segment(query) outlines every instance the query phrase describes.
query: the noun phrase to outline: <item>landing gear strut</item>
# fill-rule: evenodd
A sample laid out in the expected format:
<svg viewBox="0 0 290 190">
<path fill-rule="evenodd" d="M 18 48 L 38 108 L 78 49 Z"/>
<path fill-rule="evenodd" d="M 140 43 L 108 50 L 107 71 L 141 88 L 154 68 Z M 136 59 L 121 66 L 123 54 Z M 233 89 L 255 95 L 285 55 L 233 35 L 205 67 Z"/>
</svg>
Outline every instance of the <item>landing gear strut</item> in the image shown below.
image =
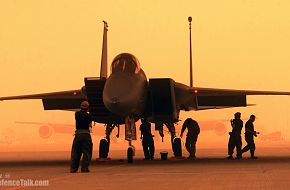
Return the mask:
<svg viewBox="0 0 290 190">
<path fill-rule="evenodd" d="M 129 146 L 127 152 L 127 159 L 128 163 L 133 163 L 133 158 L 135 155 L 135 149 L 133 145 L 132 144 L 132 140 L 137 140 L 136 131 L 135 119 L 129 116 L 125 118 L 125 139 L 129 142 Z"/>
<path fill-rule="evenodd" d="M 108 158 L 109 149 L 110 145 L 110 136 L 114 128 L 117 127 L 119 128 L 119 125 L 117 124 L 106 124 L 106 137 L 100 140 L 99 149 L 99 158 Z"/>
<path fill-rule="evenodd" d="M 133 145 L 132 146 L 131 141 L 129 141 L 129 146 L 127 150 L 127 159 L 128 163 L 133 163 L 133 158 L 135 155 L 135 149 Z"/>
<path fill-rule="evenodd" d="M 176 133 L 174 123 L 165 123 L 165 124 L 167 127 L 171 135 L 171 137 L 172 149 L 175 157 L 182 157 L 182 148 L 181 139 L 178 137 L 176 137 Z"/>
<path fill-rule="evenodd" d="M 108 157 L 109 149 L 109 145 L 110 145 L 108 140 L 104 138 L 105 139 L 101 139 L 100 141 L 99 148 L 99 158 L 106 158 Z"/>
</svg>

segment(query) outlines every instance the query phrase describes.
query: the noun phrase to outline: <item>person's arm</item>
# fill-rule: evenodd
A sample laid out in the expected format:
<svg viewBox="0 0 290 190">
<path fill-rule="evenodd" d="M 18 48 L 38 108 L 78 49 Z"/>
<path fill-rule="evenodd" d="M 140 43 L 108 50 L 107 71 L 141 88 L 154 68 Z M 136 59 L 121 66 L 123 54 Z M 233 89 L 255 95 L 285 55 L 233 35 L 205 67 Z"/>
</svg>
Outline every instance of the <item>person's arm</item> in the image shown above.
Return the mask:
<svg viewBox="0 0 290 190">
<path fill-rule="evenodd" d="M 90 124 L 89 122 L 89 127 L 91 130 L 92 126 L 93 118 L 91 114 L 89 112 L 89 120 Z"/>
<path fill-rule="evenodd" d="M 184 132 L 186 128 L 186 125 L 183 124 L 180 136 L 182 138 Z"/>
<path fill-rule="evenodd" d="M 232 128 L 232 129 L 235 128 L 235 121 L 236 120 L 232 119 L 230 121 Z"/>
<path fill-rule="evenodd" d="M 142 131 L 143 124 L 140 125 L 140 130 L 141 134 L 140 139 L 144 138 L 143 137 L 143 129 Z"/>
<path fill-rule="evenodd" d="M 246 132 L 247 132 L 254 135 L 254 132 L 247 127 L 246 128 Z"/>
<path fill-rule="evenodd" d="M 148 125 L 151 136 L 154 137 L 154 136 L 151 132 L 151 124 L 152 123 L 148 122 Z"/>
<path fill-rule="evenodd" d="M 246 132 L 247 132 L 255 136 L 256 136 L 256 135 L 255 131 L 252 131 L 249 127 L 248 125 L 250 124 L 246 124 L 245 128 Z"/>
<path fill-rule="evenodd" d="M 78 125 L 79 120 L 79 116 L 78 112 L 75 112 L 75 130 L 77 130 L 77 128 L 79 124 Z"/>
<path fill-rule="evenodd" d="M 198 123 L 196 123 L 197 130 L 197 134 L 201 133 L 200 132 L 200 128 Z"/>
</svg>

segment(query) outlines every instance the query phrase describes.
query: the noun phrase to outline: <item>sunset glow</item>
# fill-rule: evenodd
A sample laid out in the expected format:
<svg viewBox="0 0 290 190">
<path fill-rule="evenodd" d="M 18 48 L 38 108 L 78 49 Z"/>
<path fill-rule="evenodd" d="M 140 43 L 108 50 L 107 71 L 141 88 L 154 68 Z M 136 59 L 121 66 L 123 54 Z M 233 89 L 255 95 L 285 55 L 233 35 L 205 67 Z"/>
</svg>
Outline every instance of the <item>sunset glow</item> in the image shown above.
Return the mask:
<svg viewBox="0 0 290 190">
<path fill-rule="evenodd" d="M 120 53 L 129 52 L 137 57 L 148 78 L 165 77 L 189 85 L 189 35 L 188 16 L 192 16 L 193 74 L 193 84 L 198 87 L 258 90 L 290 91 L 290 11 L 290 2 L 285 0 L 229 0 L 181 1 L 149 0 L 145 1 L 121 0 L 87 0 L 83 1 L 71 0 L 17 0 L 13 1 L 0 1 L 0 97 L 16 95 L 31 94 L 78 89 L 84 85 L 84 77 L 99 76 L 102 44 L 103 20 L 108 21 L 108 60 L 110 64 L 113 58 Z M 41 100 L 26 100 L 24 101 L 0 101 L 1 118 L 0 131 L 0 151 L 63 150 L 70 150 L 74 128 L 72 128 L 70 134 L 53 134 L 51 138 L 45 140 L 38 135 L 38 126 L 20 125 L 14 121 L 25 121 L 74 124 L 74 113 L 62 111 L 43 111 Z M 199 120 L 218 120 L 225 124 L 227 131 L 231 131 L 229 121 L 236 111 L 241 111 L 244 122 L 254 113 L 257 117 L 255 128 L 263 134 L 280 131 L 286 142 L 290 137 L 290 97 L 282 96 L 256 96 L 248 98 L 248 103 L 257 105 L 244 108 L 237 108 L 181 113 L 181 123 L 176 127 L 179 134 L 183 120 L 189 117 Z M 203 130 L 201 125 L 201 132 L 197 147 L 227 147 L 228 134 L 218 136 L 213 131 Z M 94 149 L 98 149 L 99 139 L 104 135 L 103 128 L 93 137 Z M 155 147 L 170 148 L 168 133 L 164 143 L 158 142 Z M 112 145 L 113 149 L 124 149 L 128 145 L 121 141 L 121 145 Z M 13 138 L 12 143 L 6 143 L 5 138 Z M 140 148 L 140 139 L 135 144 Z M 93 127 L 103 127 L 99 123 Z M 264 143 L 265 147 L 272 143 Z M 259 145 L 263 145 L 262 140 Z"/>
</svg>

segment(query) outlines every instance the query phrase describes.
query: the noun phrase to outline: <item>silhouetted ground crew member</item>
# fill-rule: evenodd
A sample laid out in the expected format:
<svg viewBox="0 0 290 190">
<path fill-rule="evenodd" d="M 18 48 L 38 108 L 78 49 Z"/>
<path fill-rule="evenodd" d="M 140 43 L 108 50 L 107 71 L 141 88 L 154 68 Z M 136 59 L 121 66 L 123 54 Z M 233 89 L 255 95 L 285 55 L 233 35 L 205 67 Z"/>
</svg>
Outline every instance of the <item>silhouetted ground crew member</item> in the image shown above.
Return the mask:
<svg viewBox="0 0 290 190">
<path fill-rule="evenodd" d="M 250 150 L 251 158 L 253 159 L 257 159 L 257 157 L 253 154 L 255 153 L 255 149 L 254 136 L 256 137 L 259 133 L 254 130 L 254 126 L 253 123 L 255 120 L 255 116 L 253 115 L 251 115 L 249 120 L 246 122 L 245 127 L 245 139 L 247 143 L 247 145 L 242 149 L 242 153 L 247 152 L 249 150 Z"/>
<path fill-rule="evenodd" d="M 145 158 L 145 160 L 150 160 L 148 159 L 154 160 L 154 156 L 155 150 L 153 137 L 154 137 L 151 133 L 151 126 L 150 122 L 148 122 L 145 118 L 141 118 L 141 123 L 140 127 L 141 135 L 143 150 Z"/>
<path fill-rule="evenodd" d="M 87 101 L 83 101 L 81 104 L 81 110 L 76 112 L 75 114 L 76 126 L 75 136 L 72 147 L 71 158 L 71 163 L 70 172 L 73 173 L 77 172 L 79 167 L 79 163 L 82 155 L 81 172 L 89 172 L 88 168 L 91 160 L 92 154 L 92 149 L 93 145 L 90 133 L 90 129 L 92 121 L 92 116 L 87 112 L 89 107 L 89 103 Z"/>
<path fill-rule="evenodd" d="M 183 124 L 180 137 L 182 138 L 184 132 L 187 127 L 187 136 L 185 145 L 188 152 L 189 152 L 189 156 L 188 159 L 194 159 L 197 157 L 195 156 L 196 150 L 196 144 L 200 130 L 198 123 L 194 120 L 190 118 L 187 118 Z"/>
<path fill-rule="evenodd" d="M 242 157 L 241 147 L 242 147 L 241 131 L 243 127 L 243 121 L 239 118 L 241 118 L 241 114 L 242 113 L 238 112 L 234 114 L 235 118 L 231 120 L 232 132 L 228 133 L 230 134 L 230 136 L 228 144 L 228 152 L 229 156 L 226 158 L 231 159 L 233 159 L 234 148 L 236 147 L 237 155 L 236 159 L 241 159 Z"/>
</svg>

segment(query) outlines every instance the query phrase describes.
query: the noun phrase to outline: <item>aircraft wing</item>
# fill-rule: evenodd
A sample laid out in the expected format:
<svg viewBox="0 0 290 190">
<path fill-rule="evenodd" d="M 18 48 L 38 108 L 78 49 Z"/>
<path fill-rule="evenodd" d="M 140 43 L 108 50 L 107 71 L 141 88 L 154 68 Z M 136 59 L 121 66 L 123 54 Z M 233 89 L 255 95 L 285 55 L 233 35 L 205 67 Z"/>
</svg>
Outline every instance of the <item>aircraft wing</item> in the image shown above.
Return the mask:
<svg viewBox="0 0 290 190">
<path fill-rule="evenodd" d="M 241 90 L 225 89 L 207 88 L 205 88 L 195 87 L 190 89 L 199 96 L 219 96 L 238 95 L 290 95 L 290 92 L 269 91 L 263 91 L 245 90 Z"/>
<path fill-rule="evenodd" d="M 48 93 L 34 94 L 28 95 L 12 96 L 4 97 L 0 97 L 0 101 L 9 100 L 16 100 L 35 99 L 42 99 L 44 110 L 66 110 L 73 111 L 79 109 L 80 104 L 83 100 L 87 100 L 85 94 L 84 96 L 81 90 L 70 90 L 68 91 L 54 92 Z"/>
<path fill-rule="evenodd" d="M 181 110 L 199 110 L 214 109 L 218 109 L 235 107 L 239 107 L 250 106 L 247 103 L 247 96 L 250 95 L 290 95 L 290 92 L 268 91 L 243 90 L 225 89 L 208 88 L 196 87 L 191 88 L 186 85 L 179 83 L 175 83 L 174 85 L 176 104 Z"/>
</svg>

